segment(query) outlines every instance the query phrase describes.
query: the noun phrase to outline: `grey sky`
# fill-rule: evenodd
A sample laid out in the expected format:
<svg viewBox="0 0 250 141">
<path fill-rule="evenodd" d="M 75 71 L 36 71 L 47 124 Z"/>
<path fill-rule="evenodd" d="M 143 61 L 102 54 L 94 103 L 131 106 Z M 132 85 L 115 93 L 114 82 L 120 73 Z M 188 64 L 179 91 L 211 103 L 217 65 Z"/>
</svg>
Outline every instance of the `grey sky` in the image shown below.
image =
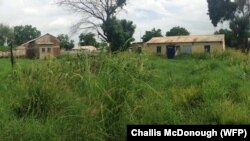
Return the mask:
<svg viewBox="0 0 250 141">
<path fill-rule="evenodd" d="M 207 14 L 207 0 L 128 0 L 128 4 L 126 5 L 125 10 L 118 15 L 119 18 L 124 18 L 133 21 L 137 26 L 135 35 L 136 41 L 140 41 L 140 37 L 145 33 L 145 30 L 149 30 L 153 28 L 158 28 L 162 29 L 163 35 L 167 31 L 174 26 L 182 26 L 189 30 L 193 34 L 212 34 L 215 30 L 211 23 Z M 70 34 L 70 27 L 79 19 L 76 15 L 72 14 L 63 8 L 56 5 L 53 0 L 0 0 L 0 22 L 6 24 L 13 26 L 18 25 L 23 25 L 30 24 L 38 28 L 43 34 L 50 33 L 56 36 L 61 33 L 66 34 Z M 74 35 L 72 38 L 76 40 L 78 35 Z M 221 28 L 221 25 L 218 26 Z"/>
</svg>

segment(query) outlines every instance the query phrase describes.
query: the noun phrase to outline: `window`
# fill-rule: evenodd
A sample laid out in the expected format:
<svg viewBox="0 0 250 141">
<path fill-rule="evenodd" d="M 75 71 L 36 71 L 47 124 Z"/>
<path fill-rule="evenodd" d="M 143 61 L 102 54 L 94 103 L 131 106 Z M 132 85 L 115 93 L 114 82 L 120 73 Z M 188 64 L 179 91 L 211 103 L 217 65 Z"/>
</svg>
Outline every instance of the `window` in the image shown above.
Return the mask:
<svg viewBox="0 0 250 141">
<path fill-rule="evenodd" d="M 183 45 L 183 53 L 186 54 L 191 54 L 192 52 L 192 45 Z"/>
<path fill-rule="evenodd" d="M 45 48 L 42 48 L 42 52 L 44 53 L 45 52 Z"/>
<path fill-rule="evenodd" d="M 51 51 L 51 48 L 47 48 L 48 53 L 52 52 Z"/>
<path fill-rule="evenodd" d="M 210 45 L 205 45 L 204 47 L 205 53 L 210 53 L 211 48 Z"/>
<path fill-rule="evenodd" d="M 157 46 L 157 54 L 161 54 L 161 46 Z"/>
</svg>

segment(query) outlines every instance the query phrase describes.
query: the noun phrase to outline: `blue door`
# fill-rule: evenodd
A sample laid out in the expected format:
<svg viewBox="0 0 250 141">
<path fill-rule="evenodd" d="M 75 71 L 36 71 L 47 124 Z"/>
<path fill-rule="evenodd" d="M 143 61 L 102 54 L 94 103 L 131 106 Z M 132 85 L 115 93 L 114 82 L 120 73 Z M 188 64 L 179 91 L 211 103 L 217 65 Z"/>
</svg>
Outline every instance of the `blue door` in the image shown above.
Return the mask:
<svg viewBox="0 0 250 141">
<path fill-rule="evenodd" d="M 167 55 L 168 59 L 173 59 L 175 56 L 175 46 L 167 46 Z"/>
</svg>

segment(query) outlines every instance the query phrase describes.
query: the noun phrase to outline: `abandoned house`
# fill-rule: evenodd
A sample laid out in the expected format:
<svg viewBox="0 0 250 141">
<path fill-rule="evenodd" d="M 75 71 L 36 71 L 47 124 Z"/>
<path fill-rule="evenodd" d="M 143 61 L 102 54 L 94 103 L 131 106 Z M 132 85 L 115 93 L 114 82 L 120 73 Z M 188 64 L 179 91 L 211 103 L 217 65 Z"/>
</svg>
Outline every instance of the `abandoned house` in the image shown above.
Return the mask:
<svg viewBox="0 0 250 141">
<path fill-rule="evenodd" d="M 146 50 L 149 52 L 159 54 L 166 55 L 170 58 L 172 58 L 177 55 L 180 54 L 205 53 L 204 52 L 210 53 L 211 52 L 220 52 L 225 51 L 225 39 L 224 35 L 192 35 L 188 36 L 177 36 L 159 37 L 155 37 L 148 41 L 147 44 Z"/>
<path fill-rule="evenodd" d="M 50 57 L 55 57 L 59 55 L 60 53 L 60 44 L 58 39 L 54 36 L 47 33 L 47 34 L 44 35 L 29 41 L 23 44 L 16 49 L 23 50 L 25 50 L 25 56 L 28 58 L 35 58 L 42 59 Z"/>
</svg>

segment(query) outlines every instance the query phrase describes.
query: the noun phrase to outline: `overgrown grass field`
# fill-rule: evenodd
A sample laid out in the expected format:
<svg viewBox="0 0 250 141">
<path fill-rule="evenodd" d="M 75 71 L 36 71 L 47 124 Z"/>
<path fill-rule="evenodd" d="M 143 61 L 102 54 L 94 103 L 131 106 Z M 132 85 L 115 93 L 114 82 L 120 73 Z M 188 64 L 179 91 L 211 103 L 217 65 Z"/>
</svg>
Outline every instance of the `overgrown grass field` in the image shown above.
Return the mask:
<svg viewBox="0 0 250 141">
<path fill-rule="evenodd" d="M 101 54 L 95 57 L 90 57 L 84 54 L 73 56 L 62 56 L 53 60 L 33 60 L 17 59 L 15 69 L 10 69 L 9 59 L 0 59 L 0 141 L 35 140 L 57 141 L 82 140 L 112 141 L 126 140 L 126 124 L 250 124 L 250 58 L 242 54 L 233 51 L 229 51 L 222 54 L 201 54 L 190 56 L 180 56 L 173 60 L 169 60 L 163 57 L 144 54 L 121 53 L 113 55 L 109 55 Z"/>
</svg>

